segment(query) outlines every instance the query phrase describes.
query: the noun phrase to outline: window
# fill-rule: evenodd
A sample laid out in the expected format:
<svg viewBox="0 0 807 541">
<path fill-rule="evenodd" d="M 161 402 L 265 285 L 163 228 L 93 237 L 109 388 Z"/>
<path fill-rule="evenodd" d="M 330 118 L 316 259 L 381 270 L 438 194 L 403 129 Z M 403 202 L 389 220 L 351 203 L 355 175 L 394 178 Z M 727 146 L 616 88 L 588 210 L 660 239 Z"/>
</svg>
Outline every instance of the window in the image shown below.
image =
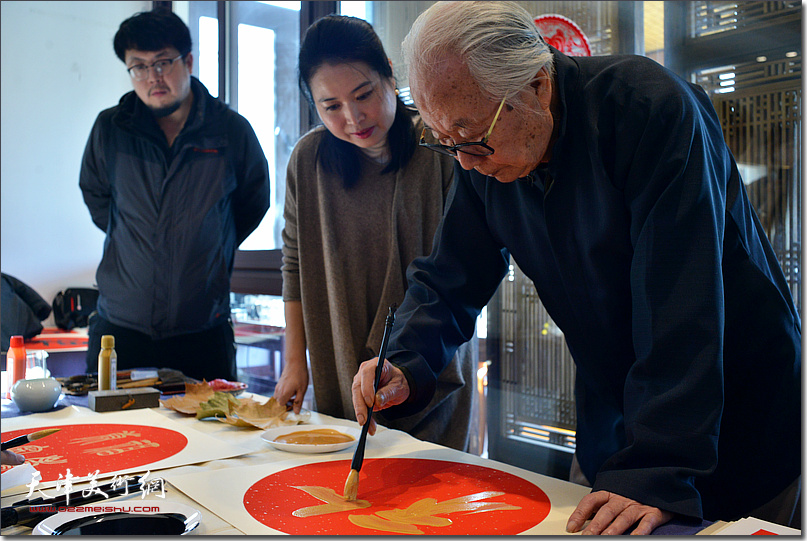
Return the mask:
<svg viewBox="0 0 807 541">
<path fill-rule="evenodd" d="M 357 1 L 341 1 L 339 4 L 340 14 L 343 15 L 360 18 L 365 20 L 372 24 L 372 6 L 373 2 Z"/>
<path fill-rule="evenodd" d="M 270 208 L 261 224 L 240 247 L 241 251 L 272 250 L 280 248 L 283 223 L 283 209 L 286 167 L 291 151 L 299 136 L 299 93 L 296 82 L 296 60 L 299 47 L 301 2 L 280 1 L 276 2 L 190 2 L 190 21 L 199 78 L 214 96 L 219 96 L 251 122 L 269 163 L 272 199 Z M 225 39 L 219 39 L 223 26 Z M 221 62 L 224 58 L 224 70 Z"/>
<path fill-rule="evenodd" d="M 315 19 L 336 11 L 336 2 L 254 1 L 227 2 L 221 1 L 190 1 L 188 19 L 194 46 L 196 76 L 217 96 L 249 120 L 262 146 L 269 163 L 272 199 L 270 208 L 261 224 L 241 246 L 236 255 L 231 290 L 237 293 L 258 293 L 279 295 L 281 290 L 280 272 L 286 168 L 289 157 L 300 135 L 311 127 L 307 103 L 302 103 L 296 79 L 297 61 L 301 34 Z"/>
</svg>

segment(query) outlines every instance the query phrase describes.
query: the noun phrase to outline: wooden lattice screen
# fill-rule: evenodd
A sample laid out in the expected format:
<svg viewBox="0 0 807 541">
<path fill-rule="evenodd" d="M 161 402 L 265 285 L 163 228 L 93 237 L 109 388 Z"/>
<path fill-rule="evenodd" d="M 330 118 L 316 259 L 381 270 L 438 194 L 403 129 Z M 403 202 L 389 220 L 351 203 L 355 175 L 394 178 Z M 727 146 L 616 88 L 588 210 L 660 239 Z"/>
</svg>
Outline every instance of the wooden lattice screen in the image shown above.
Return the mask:
<svg viewBox="0 0 807 541">
<path fill-rule="evenodd" d="M 800 56 L 775 62 L 758 62 L 729 66 L 695 74 L 696 81 L 710 93 L 722 125 L 725 139 L 737 162 L 751 201 L 781 265 L 797 307 L 801 307 L 801 281 L 800 277 L 802 196 L 801 179 L 801 115 L 802 111 L 801 62 Z M 733 91 L 719 92 L 723 81 L 733 81 Z"/>
<path fill-rule="evenodd" d="M 503 402 L 502 408 L 506 415 L 504 422 L 508 436 L 517 440 L 550 443 L 574 450 L 576 419 L 574 395 L 575 366 L 563 335 L 549 316 L 539 298 L 532 281 L 512 262 L 511 271 L 500 287 L 497 297 L 501 304 L 499 325 L 500 381 Z M 540 359 L 542 362 L 524 362 L 525 359 Z"/>
<path fill-rule="evenodd" d="M 688 7 L 689 20 L 687 26 L 687 33 L 689 38 L 700 38 L 717 34 L 723 32 L 729 32 L 739 29 L 757 29 L 767 25 L 782 23 L 783 18 L 792 18 L 800 20 L 801 1 L 797 0 L 781 1 L 743 1 L 701 0 L 691 2 Z"/>
</svg>

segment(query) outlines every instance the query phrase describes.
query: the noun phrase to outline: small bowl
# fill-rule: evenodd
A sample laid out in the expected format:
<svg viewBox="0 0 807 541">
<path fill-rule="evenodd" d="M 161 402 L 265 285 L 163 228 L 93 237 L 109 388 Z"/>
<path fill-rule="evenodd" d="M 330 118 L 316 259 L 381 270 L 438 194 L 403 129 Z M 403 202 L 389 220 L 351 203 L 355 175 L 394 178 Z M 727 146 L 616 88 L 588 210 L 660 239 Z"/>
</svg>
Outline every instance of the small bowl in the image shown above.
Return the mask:
<svg viewBox="0 0 807 541">
<path fill-rule="evenodd" d="M 11 398 L 21 412 L 43 412 L 52 409 L 58 400 L 62 391 L 61 385 L 55 378 L 22 379 L 15 383 L 11 390 Z"/>
<path fill-rule="evenodd" d="M 291 425 L 272 428 L 265 431 L 261 436 L 262 439 L 277 449 L 284 451 L 298 453 L 326 453 L 343 450 L 355 445 L 360 437 L 361 429 L 348 426 L 326 425 L 309 425 Z M 351 441 L 329 444 L 305 444 L 287 443 L 275 441 L 277 437 L 297 432 L 305 432 L 316 429 L 332 429 L 341 433 L 353 437 Z"/>
</svg>

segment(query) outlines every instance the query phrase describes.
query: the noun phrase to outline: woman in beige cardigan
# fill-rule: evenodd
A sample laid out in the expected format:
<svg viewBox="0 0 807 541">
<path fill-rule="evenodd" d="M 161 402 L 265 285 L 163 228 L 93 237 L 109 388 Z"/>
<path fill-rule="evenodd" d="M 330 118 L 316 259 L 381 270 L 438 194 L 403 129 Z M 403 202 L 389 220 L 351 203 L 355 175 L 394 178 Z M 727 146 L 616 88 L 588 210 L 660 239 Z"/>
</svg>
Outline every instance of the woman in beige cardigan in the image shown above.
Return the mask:
<svg viewBox="0 0 807 541">
<path fill-rule="evenodd" d="M 355 419 L 350 388 L 360 363 L 378 355 L 388 307 L 403 300 L 406 289 L 405 269 L 414 258 L 429 254 L 453 178 L 453 159 L 417 146 L 422 123 L 398 98 L 390 62 L 377 35 L 366 21 L 352 17 L 328 16 L 309 27 L 299 53 L 299 85 L 304 94 L 316 110 L 323 124 L 300 138 L 288 164 L 283 239 L 283 294 L 286 320 L 285 365 L 273 396 L 282 403 L 292 400 L 295 411 L 299 411 L 309 380 L 305 354 L 308 350 L 317 411 L 337 417 Z M 473 344 L 460 350 L 441 376 L 437 392 L 429 407 L 415 416 L 393 421 L 378 417 L 381 425 L 406 431 L 418 438 L 466 451 L 468 445 L 475 368 Z"/>
</svg>

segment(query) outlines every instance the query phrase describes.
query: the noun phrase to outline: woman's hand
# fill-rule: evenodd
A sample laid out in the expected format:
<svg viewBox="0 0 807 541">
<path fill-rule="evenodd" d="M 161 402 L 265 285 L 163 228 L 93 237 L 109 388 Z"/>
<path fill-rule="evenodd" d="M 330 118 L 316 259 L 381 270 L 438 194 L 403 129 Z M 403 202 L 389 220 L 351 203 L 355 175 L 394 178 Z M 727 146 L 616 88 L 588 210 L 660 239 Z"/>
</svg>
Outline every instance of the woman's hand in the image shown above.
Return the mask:
<svg viewBox="0 0 807 541">
<path fill-rule="evenodd" d="M 274 390 L 273 396 L 281 405 L 285 405 L 288 401 L 293 399 L 293 409 L 294 413 L 300 413 L 304 397 L 308 387 L 309 378 L 307 366 L 305 359 L 295 359 L 288 358 L 278 382 Z"/>
<path fill-rule="evenodd" d="M 284 351 L 284 367 L 274 391 L 273 396 L 281 405 L 285 405 L 293 398 L 293 412 L 299 415 L 309 381 L 304 322 L 302 305 L 301 301 L 284 301 L 285 330 Z"/>
<path fill-rule="evenodd" d="M 367 421 L 369 408 L 373 407 L 373 411 L 378 411 L 402 403 L 409 397 L 410 391 L 407 380 L 401 370 L 385 360 L 380 378 L 378 392 L 374 392 L 374 381 L 378 358 L 376 357 L 361 364 L 352 384 L 352 399 L 357 421 L 361 426 Z M 376 423 L 370 414 L 369 419 L 370 425 L 368 434 L 373 435 L 376 429 Z"/>
<path fill-rule="evenodd" d="M 588 518 L 594 517 L 581 534 L 586 535 L 619 535 L 638 522 L 631 535 L 648 535 L 656 528 L 671 520 L 673 513 L 649 506 L 616 494 L 604 491 L 598 491 L 586 495 L 580 502 L 575 510 L 570 516 L 566 527 L 568 533 L 578 532 Z"/>
</svg>

